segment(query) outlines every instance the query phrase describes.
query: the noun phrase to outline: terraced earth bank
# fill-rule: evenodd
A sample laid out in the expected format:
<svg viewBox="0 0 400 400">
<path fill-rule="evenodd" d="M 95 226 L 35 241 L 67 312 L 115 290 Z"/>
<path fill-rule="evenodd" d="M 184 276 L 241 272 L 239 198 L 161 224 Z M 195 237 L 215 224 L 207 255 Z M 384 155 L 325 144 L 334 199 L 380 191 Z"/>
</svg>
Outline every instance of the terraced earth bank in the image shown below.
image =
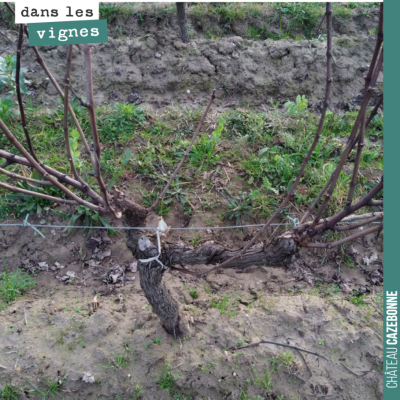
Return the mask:
<svg viewBox="0 0 400 400">
<path fill-rule="evenodd" d="M 276 15 L 274 9 L 267 5 L 227 23 L 220 15 L 207 10 L 200 12 L 194 6 L 188 9 L 189 30 L 192 38 L 189 44 L 182 43 L 177 34 L 178 30 L 174 5 L 156 4 L 152 6 L 139 3 L 128 15 L 115 15 L 111 20 L 109 42 L 95 45 L 93 64 L 96 75 L 94 81 L 95 99 L 100 105 L 115 102 L 143 103 L 157 109 L 176 104 L 196 106 L 206 101 L 220 74 L 222 74 L 222 89 L 219 93 L 216 104 L 223 107 L 231 103 L 247 107 L 261 107 L 271 100 L 283 102 L 294 99 L 300 93 L 305 95 L 312 107 L 318 107 L 318 101 L 323 100 L 326 75 L 326 41 L 323 36 L 326 22 L 316 26 L 306 40 L 303 26 L 291 28 L 290 19 L 286 14 Z M 357 9 L 344 15 L 338 12 L 333 14 L 334 44 L 333 84 L 331 95 L 331 108 L 336 111 L 356 106 L 362 97 L 363 77 L 369 65 L 371 52 L 375 43 L 375 31 L 378 21 L 378 6 L 361 11 Z M 49 101 L 49 97 L 58 100 L 58 95 L 41 68 L 37 65 L 33 50 L 25 44 L 23 51 L 23 64 L 29 69 L 25 77 L 31 81 L 31 87 L 37 100 Z M 43 58 L 57 78 L 63 78 L 66 46 L 43 46 Z M 83 51 L 75 48 L 72 76 L 73 87 L 79 95 L 84 95 L 83 66 Z M 16 34 L 6 30 L 0 50 L 0 57 L 16 45 Z M 259 32 L 264 25 L 268 31 L 268 36 L 283 38 L 280 40 L 266 39 L 261 41 L 255 32 Z M 324 16 L 322 7 L 319 16 L 314 18 L 319 22 Z M 382 88 L 382 75 L 378 81 L 378 93 Z M 256 36 L 249 40 L 251 34 Z"/>
</svg>

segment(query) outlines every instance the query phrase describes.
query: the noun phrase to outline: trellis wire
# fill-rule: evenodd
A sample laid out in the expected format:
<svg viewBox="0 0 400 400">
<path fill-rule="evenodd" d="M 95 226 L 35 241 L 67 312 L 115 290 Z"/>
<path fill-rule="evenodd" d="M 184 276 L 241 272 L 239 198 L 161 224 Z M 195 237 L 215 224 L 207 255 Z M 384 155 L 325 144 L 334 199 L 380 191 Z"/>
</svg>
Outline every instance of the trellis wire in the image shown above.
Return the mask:
<svg viewBox="0 0 400 400">
<path fill-rule="evenodd" d="M 31 227 L 43 237 L 44 237 L 42 233 L 35 228 L 45 228 L 68 229 L 96 229 L 119 230 L 150 230 L 154 231 L 157 228 L 149 227 L 114 227 L 100 226 L 102 227 L 94 226 L 80 226 L 58 225 L 51 225 L 33 224 L 27 223 L 28 214 L 24 221 L 19 224 L 0 224 L 0 227 L 12 227 L 16 226 L 23 227 Z M 196 230 L 209 230 L 230 229 L 234 229 L 256 227 L 261 227 L 265 224 L 256 224 L 254 225 L 224 226 L 210 227 L 187 227 L 177 228 L 171 227 L 170 230 L 187 230 L 191 231 Z M 298 224 L 298 220 L 295 218 L 289 218 L 292 222 L 288 223 L 270 224 L 270 226 L 292 226 L 296 227 Z M 353 224 L 357 222 L 340 222 L 337 224 Z M 373 224 L 380 223 L 378 222 L 370 222 Z"/>
</svg>

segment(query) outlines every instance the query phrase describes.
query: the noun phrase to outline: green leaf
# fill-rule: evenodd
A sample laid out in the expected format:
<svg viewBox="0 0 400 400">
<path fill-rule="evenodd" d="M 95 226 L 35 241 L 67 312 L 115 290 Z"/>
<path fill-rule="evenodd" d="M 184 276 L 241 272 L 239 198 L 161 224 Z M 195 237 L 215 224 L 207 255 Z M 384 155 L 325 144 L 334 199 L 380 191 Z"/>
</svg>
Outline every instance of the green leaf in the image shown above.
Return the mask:
<svg viewBox="0 0 400 400">
<path fill-rule="evenodd" d="M 103 226 L 110 228 L 111 228 L 111 226 L 106 219 L 105 219 L 101 216 L 99 214 L 99 219 Z M 109 230 L 110 233 L 115 234 L 115 231 L 111 229 L 112 230 Z"/>
<path fill-rule="evenodd" d="M 71 219 L 69 220 L 67 225 L 74 226 L 77 219 L 83 215 L 83 213 L 74 213 L 76 214 L 72 215 Z M 67 233 L 69 236 L 71 233 L 73 228 L 68 228 Z M 77 208 L 78 209 L 79 205 Z"/>
<path fill-rule="evenodd" d="M 72 136 L 73 137 L 77 139 L 81 136 L 80 135 L 78 131 L 74 129 L 75 130 L 73 130 L 70 132 Z"/>
<path fill-rule="evenodd" d="M 113 176 L 109 182 L 107 186 L 107 191 L 111 189 L 111 188 L 115 183 L 117 179 L 121 176 L 126 173 L 126 171 L 122 171 L 124 172 L 121 172 Z"/>
<path fill-rule="evenodd" d="M 90 215 L 86 214 L 85 217 L 83 225 L 85 226 L 89 226 L 90 225 L 89 216 Z"/>
</svg>

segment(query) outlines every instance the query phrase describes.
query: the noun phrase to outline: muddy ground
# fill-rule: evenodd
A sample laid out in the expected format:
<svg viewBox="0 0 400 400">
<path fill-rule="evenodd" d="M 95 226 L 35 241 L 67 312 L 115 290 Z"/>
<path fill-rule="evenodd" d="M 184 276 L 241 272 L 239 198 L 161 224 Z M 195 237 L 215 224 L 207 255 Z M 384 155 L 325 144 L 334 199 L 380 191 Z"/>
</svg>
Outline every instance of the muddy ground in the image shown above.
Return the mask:
<svg viewBox="0 0 400 400">
<path fill-rule="evenodd" d="M 241 391 L 247 392 L 248 399 L 378 399 L 382 398 L 382 311 L 379 300 L 382 287 L 372 284 L 369 272 L 382 269 L 382 238 L 371 235 L 362 240 L 354 241 L 343 256 L 338 249 L 327 252 L 302 250 L 290 269 L 274 268 L 251 269 L 242 273 L 229 269 L 208 276 L 206 280 L 166 272 L 163 280 L 181 306 L 181 311 L 189 322 L 190 336 L 178 340 L 165 332 L 158 319 L 152 312 L 142 292 L 132 256 L 125 245 L 125 234 L 121 232 L 109 238 L 99 231 L 87 236 L 77 230 L 70 236 L 58 229 L 41 228 L 46 240 L 35 234 L 30 228 L 3 228 L 0 234 L 2 251 L 11 270 L 19 266 L 37 273 L 37 286 L 1 313 L 0 375 L 2 380 L 25 388 L 25 398 L 40 398 L 28 393 L 31 388 L 27 379 L 40 390 L 45 390 L 47 382 L 67 377 L 59 392 L 65 399 L 132 399 L 137 386 L 142 388 L 142 399 L 190 398 L 195 399 L 246 399 Z M 229 350 L 236 346 L 256 342 L 262 339 L 293 345 L 322 354 L 326 359 L 303 353 L 304 361 L 297 351 L 267 344 L 240 350 Z M 170 395 L 157 385 L 167 363 L 177 381 Z M 243 246 L 246 234 L 236 231 L 222 236 L 224 245 Z M 369 291 L 362 305 L 356 305 L 349 301 L 354 289 Z M 224 313 L 211 306 L 211 301 L 227 297 L 227 308 Z M 88 241 L 92 237 L 101 238 L 101 251 L 93 254 Z M 124 284 L 118 277 L 115 285 L 109 275 L 118 274 L 116 263 L 125 271 Z M 258 385 L 266 371 L 272 375 L 267 390 Z M 115 362 L 117 354 L 125 355 L 129 364 L 122 366 Z M 91 304 L 96 292 L 101 306 L 94 313 Z M 282 352 L 294 355 L 287 367 L 283 363 Z M 186 237 L 176 230 L 169 240 L 175 242 Z M 47 223 L 59 224 L 64 222 L 52 216 L 43 218 Z M 85 383 L 82 379 L 86 373 L 93 375 L 94 383 Z M 180 226 L 176 215 L 166 219 L 169 223 Z M 156 226 L 156 215 L 148 217 L 148 226 Z M 76 273 L 76 278 L 61 282 L 67 273 Z M 200 215 L 194 217 L 190 226 L 196 226 L 202 220 Z M 279 371 L 273 372 L 272 358 L 278 360 Z M 195 288 L 199 296 L 195 299 L 188 293 Z M 339 289 L 333 290 L 335 281 Z"/>
</svg>

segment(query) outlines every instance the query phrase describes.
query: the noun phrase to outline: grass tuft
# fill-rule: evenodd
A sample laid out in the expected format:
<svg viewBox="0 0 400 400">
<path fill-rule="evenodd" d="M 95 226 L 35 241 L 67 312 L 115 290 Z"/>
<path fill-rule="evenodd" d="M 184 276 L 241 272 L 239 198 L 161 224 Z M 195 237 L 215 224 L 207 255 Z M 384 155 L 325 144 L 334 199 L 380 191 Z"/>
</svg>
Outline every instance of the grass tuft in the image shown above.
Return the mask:
<svg viewBox="0 0 400 400">
<path fill-rule="evenodd" d="M 5 272 L 0 274 L 0 300 L 7 304 L 11 303 L 23 295 L 25 291 L 35 286 L 35 280 L 31 276 L 19 269 L 9 272 L 6 263 L 4 256 L 3 257 L 3 261 L 5 268 Z"/>
</svg>

